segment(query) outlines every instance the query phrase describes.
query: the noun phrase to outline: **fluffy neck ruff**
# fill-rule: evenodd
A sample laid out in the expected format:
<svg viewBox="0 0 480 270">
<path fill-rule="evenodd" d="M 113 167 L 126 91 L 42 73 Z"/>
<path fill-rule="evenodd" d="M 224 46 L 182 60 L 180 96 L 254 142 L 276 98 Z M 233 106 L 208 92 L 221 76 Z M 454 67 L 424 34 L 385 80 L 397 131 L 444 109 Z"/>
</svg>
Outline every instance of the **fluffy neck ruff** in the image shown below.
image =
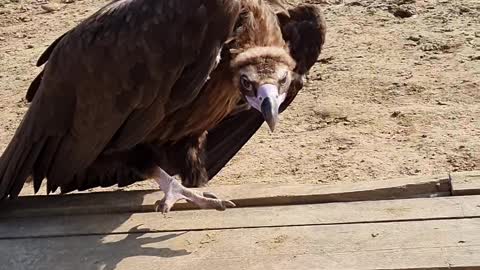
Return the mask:
<svg viewBox="0 0 480 270">
<path fill-rule="evenodd" d="M 246 65 L 264 62 L 268 60 L 272 60 L 283 63 L 293 69 L 296 64 L 289 54 L 289 49 L 283 38 L 282 32 L 280 28 L 277 16 L 271 4 L 274 3 L 278 6 L 281 0 L 241 0 L 242 4 L 242 10 L 232 39 L 228 46 L 231 56 L 231 60 L 230 64 L 232 68 L 239 68 Z"/>
<path fill-rule="evenodd" d="M 272 60 L 276 62 L 286 64 L 292 71 L 295 66 L 295 62 L 289 54 L 284 48 L 272 46 L 266 46 L 264 47 L 255 47 L 247 49 L 239 53 L 233 58 L 231 62 L 231 66 L 233 69 L 237 69 L 247 65 L 257 65 L 268 60 Z"/>
</svg>

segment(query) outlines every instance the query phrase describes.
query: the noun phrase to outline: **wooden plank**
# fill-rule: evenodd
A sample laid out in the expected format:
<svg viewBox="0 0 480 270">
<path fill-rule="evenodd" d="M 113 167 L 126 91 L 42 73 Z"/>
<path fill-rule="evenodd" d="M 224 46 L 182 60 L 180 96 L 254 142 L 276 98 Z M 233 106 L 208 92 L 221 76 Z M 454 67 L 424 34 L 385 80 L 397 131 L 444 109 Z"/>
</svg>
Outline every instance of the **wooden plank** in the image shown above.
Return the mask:
<svg viewBox="0 0 480 270">
<path fill-rule="evenodd" d="M 328 185 L 245 185 L 215 186 L 199 189 L 211 191 L 223 198 L 233 200 L 240 207 L 284 205 L 315 203 L 378 200 L 437 196 L 450 195 L 450 178 L 446 175 L 428 177 L 412 177 L 378 181 Z M 152 212 L 156 201 L 163 197 L 163 192 L 151 190 L 149 191 L 129 191 L 88 193 L 67 195 L 37 196 L 24 196 L 17 200 L 2 202 L 0 217 L 8 217 L 60 215 L 141 212 Z M 173 210 L 197 209 L 193 205 L 185 202 L 176 204 Z"/>
<path fill-rule="evenodd" d="M 424 220 L 480 217 L 480 196 L 467 196 L 463 197 L 449 197 L 357 202 L 283 206 L 246 208 L 238 208 L 223 212 L 213 210 L 203 211 L 180 211 L 169 213 L 166 218 L 160 213 L 131 213 L 63 216 L 56 216 L 21 218 L 4 218 L 0 223 L 0 239 L 13 238 L 64 236 L 95 234 L 155 232 L 222 229 L 307 225 L 361 223 Z"/>
<path fill-rule="evenodd" d="M 451 173 L 450 175 L 452 187 L 452 194 L 456 196 L 471 195 L 480 195 L 480 171 L 469 171 L 467 172 L 461 172 Z"/>
<path fill-rule="evenodd" d="M 274 269 L 278 270 L 295 269 L 301 270 L 322 269 L 480 269 L 480 219 L 461 219 L 389 223 L 303 226 L 272 228 L 258 228 L 160 233 L 133 234 L 93 235 L 87 236 L 0 240 L 1 269 L 114 269 L 119 270 L 133 269 L 152 270 L 156 269 L 199 270 L 233 269 L 238 270 Z"/>
</svg>

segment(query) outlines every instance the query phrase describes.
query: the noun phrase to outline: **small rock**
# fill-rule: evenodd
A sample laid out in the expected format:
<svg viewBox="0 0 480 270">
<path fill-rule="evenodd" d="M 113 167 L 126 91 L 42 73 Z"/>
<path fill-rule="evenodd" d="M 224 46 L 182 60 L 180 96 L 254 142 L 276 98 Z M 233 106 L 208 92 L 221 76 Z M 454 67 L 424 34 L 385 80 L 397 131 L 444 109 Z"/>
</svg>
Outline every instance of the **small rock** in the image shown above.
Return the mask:
<svg viewBox="0 0 480 270">
<path fill-rule="evenodd" d="M 380 233 L 373 233 L 370 235 L 374 238 L 380 235 L 378 234 Z"/>
<path fill-rule="evenodd" d="M 476 31 L 474 34 L 475 37 L 480 38 L 480 31 Z"/>
<path fill-rule="evenodd" d="M 331 57 L 322 58 L 317 61 L 318 62 L 322 63 L 323 64 L 327 64 L 331 63 L 334 59 L 334 57 L 333 56 L 329 56 Z"/>
<path fill-rule="evenodd" d="M 395 17 L 402 18 L 408 18 L 414 16 L 412 15 L 416 15 L 416 11 L 415 7 L 409 6 L 395 6 L 391 8 L 390 11 Z"/>
<path fill-rule="evenodd" d="M 403 114 L 399 111 L 395 111 L 391 114 L 392 115 L 390 116 L 395 118 L 400 116 Z"/>
<path fill-rule="evenodd" d="M 33 20 L 29 17 L 25 16 L 22 16 L 18 18 L 19 20 L 23 22 L 28 22 Z"/>
<path fill-rule="evenodd" d="M 346 1 L 345 4 L 347 6 L 364 6 L 364 4 L 359 1 L 354 0 L 352 1 Z"/>
<path fill-rule="evenodd" d="M 431 51 L 435 51 L 438 50 L 438 46 L 436 44 L 428 43 L 426 44 L 424 44 L 419 48 L 423 51 L 427 52 Z"/>
<path fill-rule="evenodd" d="M 421 35 L 417 35 L 415 36 L 410 36 L 406 39 L 409 40 L 416 42 L 420 41 L 422 36 Z"/>
<path fill-rule="evenodd" d="M 448 105 L 448 104 L 439 100 L 438 101 L 437 99 L 436 104 L 439 105 L 443 106 Z"/>
<path fill-rule="evenodd" d="M 34 48 L 34 46 L 30 44 L 26 46 L 28 48 L 26 49 L 30 49 Z"/>
<path fill-rule="evenodd" d="M 50 4 L 44 4 L 46 5 L 41 5 L 41 8 L 47 13 L 51 13 L 59 10 L 59 6 Z"/>
<path fill-rule="evenodd" d="M 473 61 L 480 60 L 480 55 L 475 55 L 477 56 L 471 56 L 467 57 L 469 58 L 469 60 Z"/>
<path fill-rule="evenodd" d="M 470 8 L 464 6 L 460 6 L 459 9 L 460 13 L 467 13 L 471 12 Z"/>
</svg>

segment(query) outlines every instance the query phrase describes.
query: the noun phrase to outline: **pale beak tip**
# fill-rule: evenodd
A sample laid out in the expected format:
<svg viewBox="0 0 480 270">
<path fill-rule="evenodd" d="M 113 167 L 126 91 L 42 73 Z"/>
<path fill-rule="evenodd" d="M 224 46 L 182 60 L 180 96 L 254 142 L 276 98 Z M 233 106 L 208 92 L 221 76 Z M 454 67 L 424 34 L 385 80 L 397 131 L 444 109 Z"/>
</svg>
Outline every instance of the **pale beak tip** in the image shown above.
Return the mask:
<svg viewBox="0 0 480 270">
<path fill-rule="evenodd" d="M 267 98 L 262 102 L 261 109 L 262 113 L 265 121 L 266 121 L 272 133 L 273 132 L 274 132 L 276 124 L 277 124 L 278 120 L 278 105 L 276 101 L 269 98 Z"/>
<path fill-rule="evenodd" d="M 273 133 L 275 131 L 276 121 L 267 121 L 267 123 L 271 132 Z"/>
</svg>

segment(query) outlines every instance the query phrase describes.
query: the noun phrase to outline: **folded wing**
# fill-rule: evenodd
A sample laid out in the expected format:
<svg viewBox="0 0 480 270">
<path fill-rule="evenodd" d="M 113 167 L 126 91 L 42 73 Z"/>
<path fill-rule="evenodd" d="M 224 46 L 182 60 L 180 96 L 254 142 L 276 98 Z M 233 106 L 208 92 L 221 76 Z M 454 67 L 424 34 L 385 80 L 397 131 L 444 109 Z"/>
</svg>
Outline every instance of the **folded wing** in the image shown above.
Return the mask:
<svg viewBox="0 0 480 270">
<path fill-rule="evenodd" d="M 38 189 L 42 180 L 47 177 L 47 188 L 49 192 L 58 188 L 70 190 L 82 186 L 86 178 L 83 173 L 102 152 L 121 151 L 143 142 L 151 130 L 177 109 L 187 105 L 195 98 L 214 66 L 216 57 L 231 33 L 240 9 L 239 1 L 225 0 L 192 0 L 186 1 L 164 0 L 153 1 L 143 0 L 119 0 L 109 4 L 55 41 L 40 58 L 38 64 L 46 63 L 45 68 L 33 82 L 27 93 L 27 99 L 32 100 L 30 107 L 0 161 L 0 198 L 17 197 L 27 177 L 34 176 L 34 188 Z"/>
</svg>

